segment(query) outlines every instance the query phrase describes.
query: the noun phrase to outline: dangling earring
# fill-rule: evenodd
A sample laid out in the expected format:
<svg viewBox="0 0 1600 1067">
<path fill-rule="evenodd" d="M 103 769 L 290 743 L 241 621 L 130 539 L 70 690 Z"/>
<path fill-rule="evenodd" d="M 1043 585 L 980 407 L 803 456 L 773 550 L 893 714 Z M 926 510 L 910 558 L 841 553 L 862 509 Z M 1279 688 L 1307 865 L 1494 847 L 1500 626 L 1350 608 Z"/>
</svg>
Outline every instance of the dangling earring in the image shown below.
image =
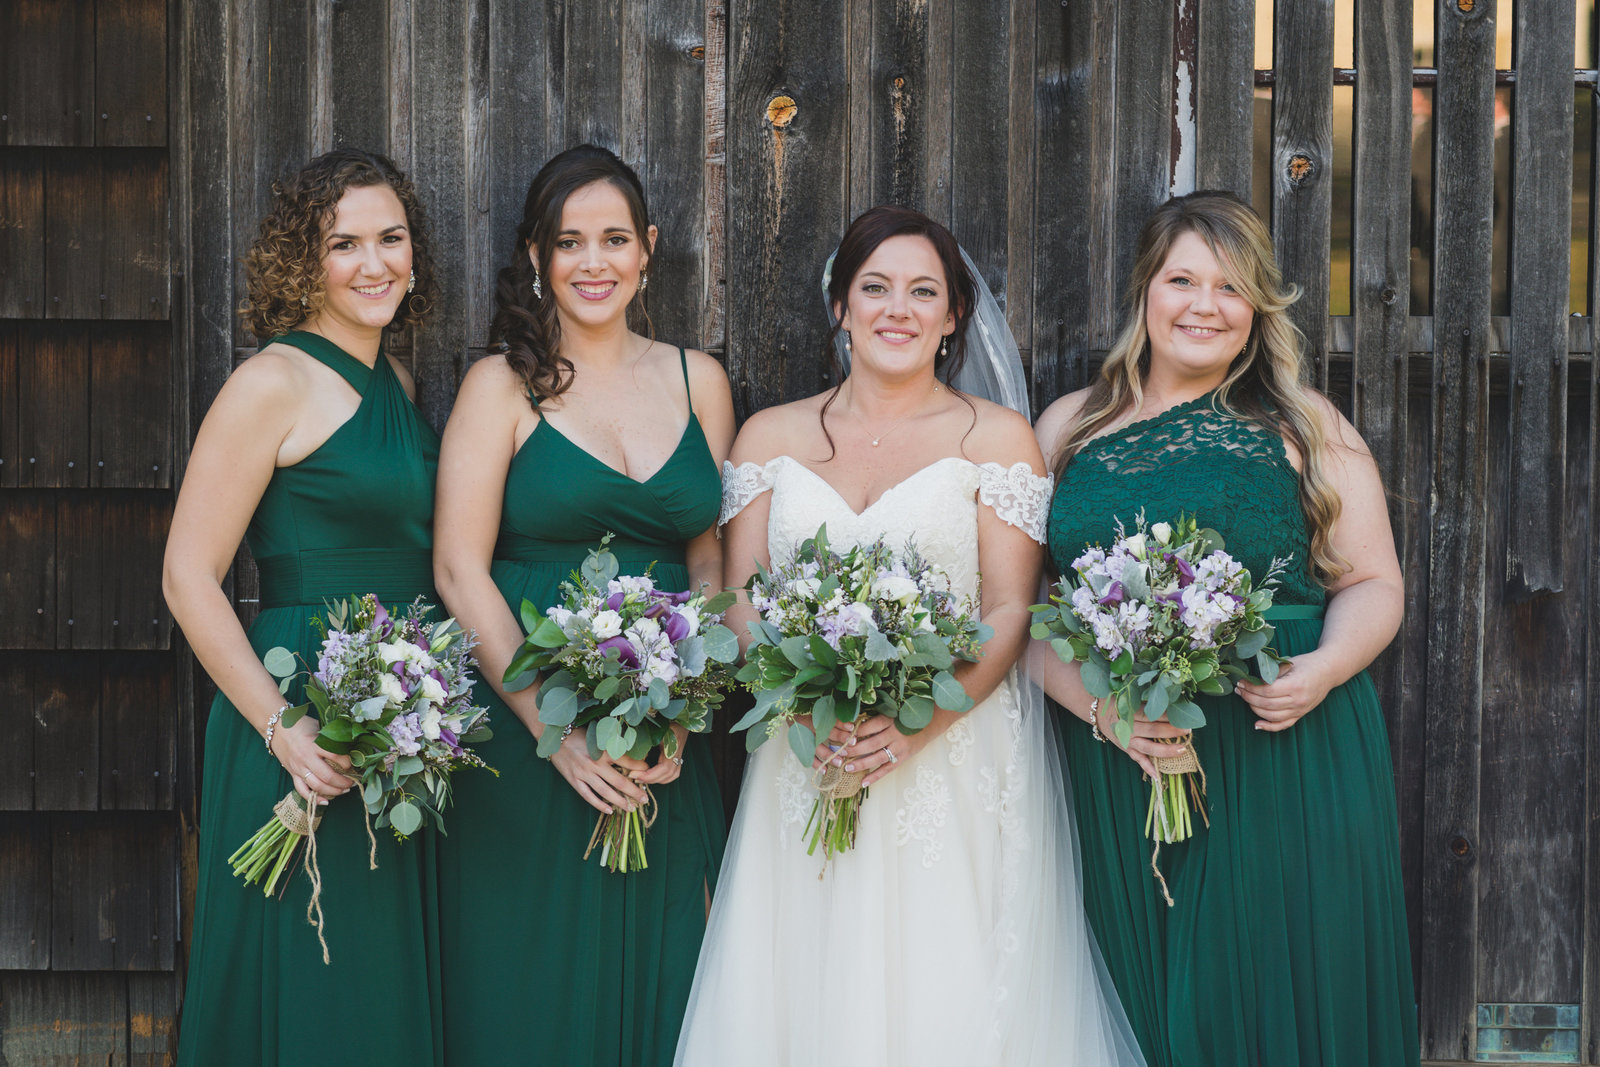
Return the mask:
<svg viewBox="0 0 1600 1067">
<path fill-rule="evenodd" d="M 949 354 L 949 339 L 948 335 L 945 335 L 941 343 L 940 358 L 941 361 L 947 359 Z"/>
<path fill-rule="evenodd" d="M 849 331 L 844 331 L 844 352 L 847 361 L 851 358 L 851 336 Z"/>
<path fill-rule="evenodd" d="M 412 269 L 409 275 L 406 291 L 408 295 L 414 291 L 416 284 L 416 277 L 414 269 Z"/>
<path fill-rule="evenodd" d="M 542 286 L 540 276 L 535 266 L 532 286 L 532 290 L 535 300 L 542 300 Z"/>
<path fill-rule="evenodd" d="M 638 287 L 638 292 L 642 293 L 646 290 L 648 283 L 648 272 L 641 272 L 640 281 Z"/>
</svg>

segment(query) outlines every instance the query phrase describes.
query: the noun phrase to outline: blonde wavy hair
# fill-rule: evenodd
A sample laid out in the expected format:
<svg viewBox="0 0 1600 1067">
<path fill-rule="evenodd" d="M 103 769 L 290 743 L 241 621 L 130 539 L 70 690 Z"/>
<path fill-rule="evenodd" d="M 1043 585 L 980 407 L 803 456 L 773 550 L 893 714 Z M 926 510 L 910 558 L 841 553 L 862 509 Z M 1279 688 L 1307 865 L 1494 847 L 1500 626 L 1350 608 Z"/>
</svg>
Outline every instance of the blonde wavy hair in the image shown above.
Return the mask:
<svg viewBox="0 0 1600 1067">
<path fill-rule="evenodd" d="M 260 222 L 258 235 L 245 257 L 247 298 L 237 310 L 246 327 L 262 344 L 299 326 L 320 311 L 324 302 L 326 274 L 323 264 L 323 233 L 332 223 L 340 200 L 349 189 L 387 184 L 394 191 L 404 208 L 413 253 L 414 289 L 400 305 L 388 329 L 420 325 L 437 299 L 436 275 L 428 241 L 426 215 L 412 183 L 389 159 L 379 154 L 344 148 L 314 158 L 296 173 L 273 183 L 271 208 Z"/>
<path fill-rule="evenodd" d="M 1173 198 L 1155 210 L 1142 229 L 1127 290 L 1128 318 L 1053 462 L 1057 480 L 1085 444 L 1124 413 L 1141 405 L 1151 357 L 1147 325 L 1147 293 L 1178 238 L 1191 232 L 1201 237 L 1223 268 L 1234 288 L 1256 312 L 1248 342 L 1231 364 L 1214 402 L 1221 411 L 1277 430 L 1294 444 L 1303 458 L 1298 493 L 1308 527 L 1314 576 L 1327 585 L 1350 568 L 1332 542 L 1332 532 L 1341 510 L 1340 499 L 1327 474 L 1329 444 L 1315 390 L 1303 380 L 1304 338 L 1286 311 L 1300 295 L 1298 287 L 1283 282 L 1267 226 L 1249 205 L 1231 193 L 1205 190 Z"/>
</svg>

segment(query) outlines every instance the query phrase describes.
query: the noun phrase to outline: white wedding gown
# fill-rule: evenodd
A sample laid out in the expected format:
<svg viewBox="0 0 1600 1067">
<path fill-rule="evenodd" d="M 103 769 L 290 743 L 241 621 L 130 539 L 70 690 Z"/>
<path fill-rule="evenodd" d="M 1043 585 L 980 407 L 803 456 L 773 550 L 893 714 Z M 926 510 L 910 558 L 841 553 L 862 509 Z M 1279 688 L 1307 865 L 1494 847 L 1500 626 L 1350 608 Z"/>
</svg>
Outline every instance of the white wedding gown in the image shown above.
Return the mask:
<svg viewBox="0 0 1600 1067">
<path fill-rule="evenodd" d="M 804 827 L 816 795 L 811 776 L 780 736 L 754 752 L 747 767 L 678 1048 L 676 1063 L 690 1067 L 807 1067 L 827 1064 L 1093 1067 L 1143 1063 L 1097 954 L 1083 911 L 1076 845 L 1053 733 L 1038 699 L 1020 699 L 1015 672 L 992 695 L 876 784 L 862 805 L 856 845 L 824 869 L 821 854 L 807 855 Z M 789 456 L 760 465 L 724 466 L 723 522 L 770 489 L 769 552 L 777 565 L 825 521 L 830 542 L 840 548 L 882 536 L 895 545 L 913 537 L 924 554 L 945 568 L 958 592 L 975 596 L 978 580 L 977 507 L 986 506 L 1042 543 L 1051 483 L 1025 466 L 978 465 L 957 456 L 934 462 L 890 489 L 859 515 L 825 481 Z"/>
</svg>

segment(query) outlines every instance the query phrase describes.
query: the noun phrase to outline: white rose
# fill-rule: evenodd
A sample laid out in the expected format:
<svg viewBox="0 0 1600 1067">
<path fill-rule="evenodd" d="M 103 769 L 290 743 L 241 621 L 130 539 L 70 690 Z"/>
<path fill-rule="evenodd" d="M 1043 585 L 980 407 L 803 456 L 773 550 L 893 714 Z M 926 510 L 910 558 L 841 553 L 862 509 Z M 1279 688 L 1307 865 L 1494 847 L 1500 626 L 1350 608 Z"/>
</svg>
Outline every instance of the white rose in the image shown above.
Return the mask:
<svg viewBox="0 0 1600 1067">
<path fill-rule="evenodd" d="M 592 628 L 595 636 L 603 640 L 616 636 L 621 633 L 623 621 L 619 613 L 608 609 L 600 612 L 595 615 L 592 622 Z"/>
<path fill-rule="evenodd" d="M 799 596 L 809 599 L 816 596 L 821 584 L 819 579 L 812 577 L 791 580 L 788 584 L 789 591 Z"/>
<path fill-rule="evenodd" d="M 423 699 L 434 704 L 441 704 L 446 700 L 448 695 L 442 685 L 430 675 L 421 678 L 420 688 Z"/>
<path fill-rule="evenodd" d="M 1172 526 L 1165 522 L 1159 522 L 1151 525 L 1150 532 L 1160 544 L 1165 545 L 1169 544 L 1172 532 Z"/>
<path fill-rule="evenodd" d="M 562 606 L 551 606 L 547 611 L 547 616 L 565 630 L 573 617 L 573 612 Z"/>
<path fill-rule="evenodd" d="M 419 714 L 419 725 L 422 735 L 429 740 L 439 740 L 443 717 L 441 711 L 435 706 L 430 706 Z"/>
<path fill-rule="evenodd" d="M 689 625 L 688 634 L 692 636 L 698 634 L 701 628 L 701 620 L 698 610 L 690 604 L 685 604 L 675 609 L 677 614 Z"/>
<path fill-rule="evenodd" d="M 409 658 L 408 653 L 409 645 L 405 642 L 384 642 L 380 641 L 377 646 L 380 656 L 386 665 L 391 665 Z"/>
<path fill-rule="evenodd" d="M 874 580 L 872 594 L 874 598 L 906 605 L 916 600 L 920 591 L 916 583 L 908 578 L 891 575 L 886 575 Z"/>
<path fill-rule="evenodd" d="M 405 691 L 399 680 L 393 674 L 385 673 L 379 676 L 378 683 L 379 693 L 386 698 L 389 707 L 398 707 L 403 705 L 407 698 Z"/>
<path fill-rule="evenodd" d="M 1136 557 L 1142 558 L 1146 550 L 1146 542 L 1144 534 L 1140 533 L 1127 538 L 1125 544 L 1127 552 Z"/>
</svg>

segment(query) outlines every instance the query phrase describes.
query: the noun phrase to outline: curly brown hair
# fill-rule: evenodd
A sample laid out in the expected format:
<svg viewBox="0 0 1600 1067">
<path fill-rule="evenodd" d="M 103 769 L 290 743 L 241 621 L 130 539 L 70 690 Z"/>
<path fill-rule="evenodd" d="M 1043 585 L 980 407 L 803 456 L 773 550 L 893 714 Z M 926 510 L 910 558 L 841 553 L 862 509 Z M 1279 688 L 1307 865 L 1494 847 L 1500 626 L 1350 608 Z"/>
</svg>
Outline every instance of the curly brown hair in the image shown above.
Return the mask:
<svg viewBox="0 0 1600 1067">
<path fill-rule="evenodd" d="M 533 178 L 526 195 L 523 216 L 517 228 L 509 262 L 498 274 L 495 296 L 497 310 L 489 330 L 489 350 L 502 353 L 508 366 L 523 380 L 531 396 L 544 400 L 557 396 L 573 384 L 574 366 L 560 351 L 560 327 L 553 294 L 534 295 L 533 280 L 548 273 L 566 201 L 573 193 L 594 183 L 605 182 L 616 188 L 626 201 L 634 228 L 648 255 L 655 256 L 648 238 L 650 222 L 643 187 L 635 171 L 608 149 L 584 143 L 553 156 Z M 640 310 L 634 321 L 653 339 L 654 332 L 640 292 L 636 291 L 631 304 Z M 528 255 L 530 247 L 538 250 L 539 264 L 537 272 Z"/>
<path fill-rule="evenodd" d="M 247 298 L 238 311 L 247 329 L 263 343 L 294 329 L 319 312 L 323 304 L 326 275 L 323 265 L 322 236 L 333 219 L 340 201 L 348 189 L 386 185 L 394 191 L 404 209 L 413 252 L 414 289 L 401 303 L 388 328 L 399 329 L 421 324 L 437 300 L 437 282 L 427 234 L 426 213 L 411 181 L 386 156 L 354 149 L 340 149 L 316 157 L 294 174 L 272 184 L 272 208 L 260 222 L 258 235 L 245 257 Z"/>
</svg>

